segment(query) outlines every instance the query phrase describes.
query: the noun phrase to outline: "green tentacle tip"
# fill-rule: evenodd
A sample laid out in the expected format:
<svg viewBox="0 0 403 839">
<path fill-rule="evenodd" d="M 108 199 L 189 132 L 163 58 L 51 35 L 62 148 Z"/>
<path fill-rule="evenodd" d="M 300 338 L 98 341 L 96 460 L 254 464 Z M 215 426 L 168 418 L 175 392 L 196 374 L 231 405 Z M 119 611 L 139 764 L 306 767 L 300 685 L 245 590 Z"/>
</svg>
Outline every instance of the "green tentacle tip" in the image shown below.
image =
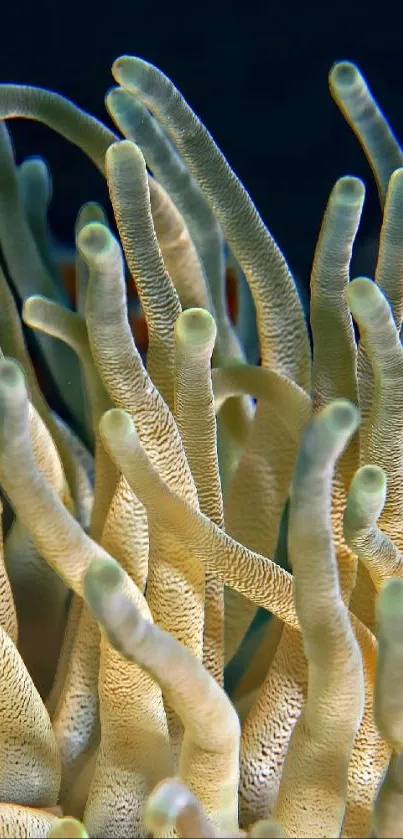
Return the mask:
<svg viewBox="0 0 403 839">
<path fill-rule="evenodd" d="M 326 423 L 328 430 L 336 434 L 344 434 L 351 433 L 358 427 L 360 415 L 357 407 L 347 400 L 343 399 L 336 399 L 323 410 L 319 418 L 318 416 L 318 421 Z"/>
<path fill-rule="evenodd" d="M 38 324 L 42 324 L 46 318 L 47 306 L 50 300 L 40 295 L 32 295 L 24 301 L 22 311 L 22 320 L 28 325 L 34 327 Z"/>
<path fill-rule="evenodd" d="M 24 160 L 21 164 L 19 169 L 19 173 L 24 182 L 22 188 L 28 184 L 33 189 L 35 189 L 35 199 L 40 198 L 47 207 L 52 199 L 52 180 L 48 165 L 41 157 L 31 157 Z"/>
<path fill-rule="evenodd" d="M 142 153 L 140 149 L 132 140 L 124 139 L 110 145 L 106 153 L 106 159 L 107 169 L 109 165 L 116 166 L 126 166 L 130 165 L 132 177 L 138 176 L 139 172 L 145 175 L 146 171 L 146 164 Z"/>
<path fill-rule="evenodd" d="M 344 513 L 344 525 L 345 537 L 348 542 L 351 532 L 363 528 L 373 526 L 378 519 L 383 509 L 386 500 L 387 484 L 386 475 L 382 468 L 375 465 L 365 465 L 357 470 L 351 482 L 348 493 L 347 502 Z"/>
<path fill-rule="evenodd" d="M 23 372 L 17 361 L 9 358 L 4 358 L 0 360 L 0 390 L 5 394 L 11 394 L 17 391 L 25 391 L 25 380 Z"/>
<path fill-rule="evenodd" d="M 358 68 L 353 62 L 346 61 L 342 61 L 334 64 L 330 71 L 329 78 L 330 86 L 336 90 L 339 94 L 351 94 L 355 89 L 357 84 L 361 86 L 363 83 L 363 78 Z"/>
<path fill-rule="evenodd" d="M 344 205 L 359 206 L 363 203 L 365 195 L 365 186 L 362 180 L 353 176 L 344 176 L 337 181 L 332 195 L 336 198 L 337 202 Z"/>
<path fill-rule="evenodd" d="M 77 245 L 83 257 L 89 261 L 95 261 L 108 255 L 115 246 L 115 241 L 109 229 L 103 224 L 99 222 L 91 222 L 83 227 L 79 232 L 77 236 Z"/>
<path fill-rule="evenodd" d="M 88 839 L 89 835 L 84 826 L 80 821 L 72 817 L 63 817 L 53 824 L 48 833 L 48 839 Z"/>
<path fill-rule="evenodd" d="M 138 125 L 151 122 L 152 118 L 146 107 L 141 102 L 134 98 L 132 94 L 120 87 L 114 87 L 109 90 L 105 98 L 106 107 L 118 115 L 128 116 L 130 128 L 134 130 Z"/>
<path fill-rule="evenodd" d="M 357 470 L 353 480 L 358 492 L 368 495 L 374 495 L 378 496 L 386 493 L 387 480 L 386 475 L 383 469 L 375 465 L 366 465 Z"/>
<path fill-rule="evenodd" d="M 157 72 L 155 67 L 151 64 L 137 57 L 122 55 L 115 60 L 112 66 L 112 72 L 114 79 L 124 87 L 128 86 L 132 91 L 139 87 L 143 90 L 148 75 Z"/>
<path fill-rule="evenodd" d="M 112 408 L 104 413 L 101 418 L 99 427 L 101 436 L 106 443 L 110 441 L 122 443 L 124 439 L 129 437 L 137 438 L 136 432 L 132 421 L 128 413 L 122 409 Z"/>
<path fill-rule="evenodd" d="M 311 421 L 306 430 L 299 451 L 294 473 L 293 492 L 299 484 L 303 484 L 308 476 L 323 469 L 327 469 L 340 455 L 359 424 L 360 415 L 357 407 L 347 400 L 343 399 L 336 399 L 328 405 Z"/>
<path fill-rule="evenodd" d="M 175 325 L 175 334 L 178 340 L 190 347 L 197 349 L 201 349 L 209 346 L 213 347 L 215 342 L 216 334 L 216 325 L 213 317 L 207 310 L 200 308 L 190 308 L 180 314 Z"/>
<path fill-rule="evenodd" d="M 359 321 L 360 319 L 367 320 L 373 320 L 378 314 L 387 305 L 386 301 L 377 285 L 368 278 L 360 277 L 353 280 L 346 289 L 346 295 L 347 303 L 354 317 Z"/>
<path fill-rule="evenodd" d="M 403 186 L 403 167 L 399 167 L 393 171 L 390 177 L 388 188 L 388 191 L 390 191 L 392 187 L 397 188 Z"/>
</svg>

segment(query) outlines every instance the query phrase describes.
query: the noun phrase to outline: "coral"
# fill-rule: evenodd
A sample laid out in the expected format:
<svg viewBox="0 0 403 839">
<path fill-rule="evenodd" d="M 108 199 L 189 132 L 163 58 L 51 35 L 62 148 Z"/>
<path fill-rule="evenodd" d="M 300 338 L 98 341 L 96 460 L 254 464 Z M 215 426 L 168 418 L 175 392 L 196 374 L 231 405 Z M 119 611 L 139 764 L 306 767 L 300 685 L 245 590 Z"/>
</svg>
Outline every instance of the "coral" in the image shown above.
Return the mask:
<svg viewBox="0 0 403 839">
<path fill-rule="evenodd" d="M 0 85 L 0 482 L 4 511 L 0 545 L 0 836 L 64 837 L 229 836 L 398 837 L 403 829 L 403 646 L 402 474 L 403 470 L 403 354 L 400 337 L 403 317 L 403 153 L 356 66 L 344 61 L 330 72 L 331 92 L 363 146 L 375 175 L 384 212 L 375 277 L 350 279 L 350 264 L 364 201 L 364 184 L 352 175 L 339 178 L 329 197 L 314 257 L 311 282 L 311 341 L 296 286 L 283 256 L 244 189 L 204 127 L 167 77 L 142 59 L 123 56 L 112 65 L 117 85 L 105 99 L 120 136 L 55 93 L 14 85 Z M 106 176 L 118 237 L 109 229 L 107 212 L 87 203 L 77 216 L 74 308 L 61 279 L 46 220 L 52 180 L 43 160 L 15 162 L 6 122 L 16 116 L 40 120 L 82 149 Z M 25 341 L 28 327 L 67 423 L 44 397 Z M 149 337 L 146 363 L 133 335 L 128 298 L 135 283 Z M 230 317 L 226 296 L 227 269 L 237 287 L 236 323 Z M 244 665 L 236 684 L 229 689 L 226 666 L 239 657 Z M 280 551 L 286 527 L 288 569 Z M 267 620 L 254 629 L 263 610 Z"/>
</svg>

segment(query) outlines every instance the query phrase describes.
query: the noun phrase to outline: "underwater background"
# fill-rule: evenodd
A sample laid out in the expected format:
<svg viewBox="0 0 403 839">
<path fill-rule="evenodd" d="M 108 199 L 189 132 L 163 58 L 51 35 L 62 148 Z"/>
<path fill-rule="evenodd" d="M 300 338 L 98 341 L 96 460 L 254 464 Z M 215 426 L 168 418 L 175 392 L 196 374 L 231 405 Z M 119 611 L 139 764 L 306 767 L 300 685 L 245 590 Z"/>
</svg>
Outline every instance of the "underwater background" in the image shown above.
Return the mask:
<svg viewBox="0 0 403 839">
<path fill-rule="evenodd" d="M 307 288 L 312 257 L 326 201 L 336 179 L 347 172 L 366 180 L 367 197 L 356 250 L 357 263 L 352 272 L 372 275 L 375 248 L 367 244 L 379 229 L 380 211 L 371 171 L 355 138 L 328 93 L 327 76 L 334 60 L 354 60 L 368 79 L 378 101 L 387 109 L 388 118 L 398 137 L 403 135 L 401 28 L 403 16 L 397 5 L 387 4 L 378 10 L 360 2 L 341 5 L 314 3 L 207 0 L 195 3 L 116 0 L 109 9 L 105 3 L 60 2 L 5 2 L 2 19 L 4 37 L 0 54 L 0 80 L 32 84 L 56 90 L 110 125 L 103 102 L 112 81 L 109 68 L 115 57 L 123 53 L 136 54 L 161 67 L 172 78 L 209 130 L 246 187 L 303 289 Z M 80 151 L 43 126 L 18 119 L 11 125 L 18 158 L 39 153 L 48 161 L 53 175 L 55 197 L 49 214 L 53 230 L 62 244 L 72 245 L 75 218 L 79 207 L 90 198 L 107 205 L 105 181 Z"/>
</svg>

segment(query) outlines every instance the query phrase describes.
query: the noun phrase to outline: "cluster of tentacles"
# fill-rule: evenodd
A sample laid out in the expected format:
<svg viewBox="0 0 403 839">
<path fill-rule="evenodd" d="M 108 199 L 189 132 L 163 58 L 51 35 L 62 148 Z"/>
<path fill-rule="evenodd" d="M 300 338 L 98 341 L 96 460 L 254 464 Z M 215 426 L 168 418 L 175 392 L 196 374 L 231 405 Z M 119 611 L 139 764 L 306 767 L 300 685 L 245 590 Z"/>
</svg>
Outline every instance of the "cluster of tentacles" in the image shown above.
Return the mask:
<svg viewBox="0 0 403 839">
<path fill-rule="evenodd" d="M 296 286 L 283 257 L 242 186 L 210 136 L 169 80 L 154 67 L 139 58 L 121 57 L 112 68 L 118 86 L 107 95 L 106 105 L 124 140 L 57 94 L 31 87 L 0 85 L 0 348 L 0 481 L 4 508 L 0 576 L 0 836 L 61 837 L 236 836 L 400 837 L 403 826 L 403 352 L 400 339 L 403 305 L 403 153 L 355 65 L 337 63 L 330 74 L 331 92 L 362 143 L 377 180 L 384 211 L 375 280 L 349 277 L 351 257 L 364 200 L 364 185 L 354 177 L 341 177 L 330 194 L 314 258 L 311 288 L 312 349 Z M 46 222 L 51 189 L 47 166 L 37 158 L 16 166 L 5 120 L 25 116 L 43 122 L 80 147 L 105 174 L 121 244 L 109 229 L 106 214 L 97 204 L 85 204 L 76 220 L 76 308 L 68 307 Z M 63 422 L 45 402 L 25 341 L 29 329 L 71 423 Z M 146 367 L 133 337 L 128 317 L 127 276 L 137 288 L 149 335 Z M 224 276 L 229 262 L 236 273 L 239 305 L 236 326 L 228 316 Z M 230 689 L 224 690 L 224 667 L 242 653 L 243 669 Z M 278 548 L 286 528 L 289 573 Z M 263 609 L 271 616 L 254 632 Z"/>
</svg>

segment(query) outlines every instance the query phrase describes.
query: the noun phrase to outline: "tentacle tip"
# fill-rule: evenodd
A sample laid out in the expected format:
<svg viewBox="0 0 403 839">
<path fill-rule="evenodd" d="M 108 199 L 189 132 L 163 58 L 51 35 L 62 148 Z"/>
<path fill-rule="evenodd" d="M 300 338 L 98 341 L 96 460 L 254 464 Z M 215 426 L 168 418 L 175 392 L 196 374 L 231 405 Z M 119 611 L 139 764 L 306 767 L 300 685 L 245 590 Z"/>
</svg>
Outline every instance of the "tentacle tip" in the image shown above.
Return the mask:
<svg viewBox="0 0 403 839">
<path fill-rule="evenodd" d="M 83 824 L 73 817 L 63 817 L 52 826 L 48 834 L 48 839 L 88 839 L 88 834 Z"/>
<path fill-rule="evenodd" d="M 137 56 L 122 55 L 113 62 L 112 69 L 112 74 L 115 80 L 124 87 L 128 87 L 132 93 L 139 89 L 145 89 L 148 76 L 152 74 L 157 70 L 152 64 Z"/>
<path fill-rule="evenodd" d="M 113 86 L 107 93 L 105 97 L 105 104 L 111 115 L 116 120 L 119 127 L 119 118 L 127 116 L 131 134 L 134 131 L 141 125 L 150 121 L 151 117 L 146 107 L 130 92 L 119 86 Z"/>
<path fill-rule="evenodd" d="M 124 102 L 124 97 L 128 95 L 126 91 L 122 87 L 118 86 L 112 86 L 106 93 L 104 99 L 105 105 L 110 114 L 114 118 L 115 111 L 119 112 L 119 107 L 123 100 Z"/>
<path fill-rule="evenodd" d="M 134 178 L 138 179 L 139 185 L 142 181 L 144 190 L 148 191 L 147 176 L 147 166 L 142 152 L 133 140 L 125 139 L 121 139 L 111 144 L 106 151 L 105 160 L 105 164 L 108 180 L 110 179 L 113 183 L 119 182 L 123 183 Z"/>
<path fill-rule="evenodd" d="M 112 73 L 114 74 L 115 69 L 118 70 L 123 66 L 124 66 L 127 61 L 133 61 L 134 57 L 124 53 L 116 58 L 113 62 L 112 67 Z"/>
<path fill-rule="evenodd" d="M 99 222 L 90 222 L 83 227 L 79 232 L 77 236 L 77 246 L 84 258 L 90 260 L 105 256 L 113 248 L 115 241 L 108 228 L 103 224 Z"/>
<path fill-rule="evenodd" d="M 366 494 L 378 494 L 382 491 L 386 491 L 387 478 L 384 470 L 376 465 L 368 464 L 359 469 L 356 474 L 355 478 L 359 480 L 360 487 Z"/>
<path fill-rule="evenodd" d="M 39 295 L 32 295 L 23 302 L 22 311 L 22 319 L 28 326 L 35 327 L 39 317 L 40 321 L 43 310 L 43 301 L 47 299 Z"/>
<path fill-rule="evenodd" d="M 335 63 L 332 67 L 329 74 L 329 81 L 331 86 L 341 93 L 351 93 L 357 83 L 362 81 L 361 74 L 356 64 L 347 60 L 343 60 Z"/>
<path fill-rule="evenodd" d="M 210 347 L 213 349 L 217 332 L 215 321 L 212 315 L 207 310 L 200 308 L 189 308 L 181 313 L 177 319 L 175 326 L 175 334 L 177 338 L 191 348 L 198 349 Z"/>
<path fill-rule="evenodd" d="M 112 85 L 107 91 L 104 98 L 105 103 L 109 102 L 116 98 L 119 99 L 122 97 L 122 93 L 124 95 L 127 93 L 118 85 Z"/>
<path fill-rule="evenodd" d="M 324 409 L 323 414 L 328 422 L 337 430 L 343 432 L 351 431 L 358 426 L 360 418 L 360 413 L 358 408 L 351 402 L 345 399 L 336 399 Z"/>
<path fill-rule="evenodd" d="M 374 314 L 376 308 L 386 302 L 380 290 L 374 281 L 366 277 L 357 277 L 351 281 L 346 290 L 346 295 L 347 303 L 354 317 L 358 319 L 362 317 L 370 316 Z"/>
<path fill-rule="evenodd" d="M 398 167 L 391 174 L 388 186 L 388 194 L 392 188 L 396 188 L 400 186 L 403 182 L 403 167 Z"/>
<path fill-rule="evenodd" d="M 353 206 L 359 206 L 363 203 L 365 195 L 365 185 L 361 179 L 351 175 L 347 175 L 342 177 L 337 181 L 335 186 L 336 194 L 342 201 L 345 204 Z"/>
<path fill-rule="evenodd" d="M 101 436 L 105 442 L 114 442 L 119 441 L 121 444 L 129 435 L 132 439 L 137 440 L 137 435 L 131 418 L 127 412 L 118 408 L 112 408 L 104 413 L 101 418 L 99 427 Z"/>
<path fill-rule="evenodd" d="M 153 832 L 166 829 L 175 824 L 176 819 L 185 806 L 191 802 L 192 796 L 187 787 L 178 779 L 173 778 L 162 780 L 152 792 L 149 797 L 144 810 L 143 818 L 146 828 Z"/>
<path fill-rule="evenodd" d="M 9 393 L 13 391 L 25 391 L 25 379 L 23 371 L 19 364 L 15 359 L 9 358 L 4 358 L 0 360 L 0 389 Z"/>
<path fill-rule="evenodd" d="M 112 67 L 112 74 L 114 79 L 120 84 L 121 76 L 125 71 L 129 67 L 134 70 L 136 65 L 136 61 L 135 57 L 124 54 L 114 60 Z"/>
</svg>

